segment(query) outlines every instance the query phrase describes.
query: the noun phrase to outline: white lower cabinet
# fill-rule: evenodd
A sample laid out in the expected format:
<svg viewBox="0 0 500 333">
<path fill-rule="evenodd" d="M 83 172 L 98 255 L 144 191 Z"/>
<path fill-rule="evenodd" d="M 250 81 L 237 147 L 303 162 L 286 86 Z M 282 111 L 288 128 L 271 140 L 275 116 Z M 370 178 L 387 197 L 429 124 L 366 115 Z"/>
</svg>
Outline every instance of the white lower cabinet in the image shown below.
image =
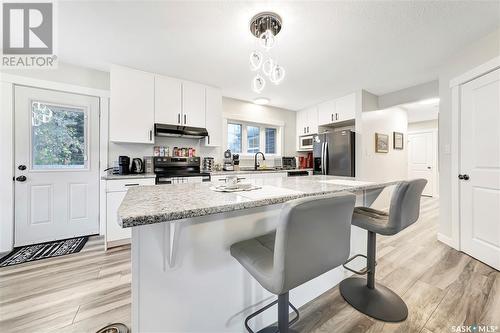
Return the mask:
<svg viewBox="0 0 500 333">
<path fill-rule="evenodd" d="M 112 180 L 106 180 L 106 240 L 107 248 L 124 244 L 129 242 L 131 237 L 131 228 L 122 228 L 118 223 L 118 209 L 126 194 L 129 188 L 144 185 L 155 185 L 155 178 L 148 178 L 146 179 L 134 179 Z"/>
</svg>

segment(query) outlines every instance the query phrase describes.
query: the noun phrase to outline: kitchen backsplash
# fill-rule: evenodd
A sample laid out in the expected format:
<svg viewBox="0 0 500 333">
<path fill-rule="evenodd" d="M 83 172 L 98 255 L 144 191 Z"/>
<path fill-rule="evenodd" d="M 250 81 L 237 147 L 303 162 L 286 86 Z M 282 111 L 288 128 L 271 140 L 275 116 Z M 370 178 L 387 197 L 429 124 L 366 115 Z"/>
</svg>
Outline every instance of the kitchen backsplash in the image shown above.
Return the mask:
<svg viewBox="0 0 500 333">
<path fill-rule="evenodd" d="M 223 151 L 221 148 L 207 147 L 201 145 L 199 140 L 195 139 L 161 137 L 157 137 L 154 145 L 144 144 L 120 143 L 109 142 L 108 161 L 108 167 L 113 167 L 113 163 L 118 160 L 118 156 L 123 155 L 129 156 L 131 158 L 149 156 L 153 156 L 154 146 L 168 146 L 170 151 L 171 156 L 174 147 L 192 147 L 196 149 L 196 156 L 205 157 L 212 157 L 215 159 L 215 163 L 222 163 L 223 157 Z M 261 161 L 263 157 L 259 156 L 259 163 L 263 166 L 272 167 L 281 165 L 281 158 L 267 157 L 265 161 Z M 252 155 L 247 157 L 240 157 L 240 167 L 254 167 L 254 159 Z"/>
<path fill-rule="evenodd" d="M 144 144 L 120 143 L 109 142 L 108 159 L 108 167 L 112 167 L 114 162 L 118 160 L 118 156 L 123 155 L 129 156 L 131 158 L 137 157 L 142 158 L 145 156 L 153 156 L 154 146 L 168 146 L 170 149 L 170 156 L 174 147 L 192 147 L 196 149 L 196 156 L 205 157 L 214 157 L 217 164 L 222 162 L 222 153 L 220 148 L 208 147 L 201 145 L 198 139 L 177 138 L 161 137 L 156 137 L 154 145 Z"/>
</svg>

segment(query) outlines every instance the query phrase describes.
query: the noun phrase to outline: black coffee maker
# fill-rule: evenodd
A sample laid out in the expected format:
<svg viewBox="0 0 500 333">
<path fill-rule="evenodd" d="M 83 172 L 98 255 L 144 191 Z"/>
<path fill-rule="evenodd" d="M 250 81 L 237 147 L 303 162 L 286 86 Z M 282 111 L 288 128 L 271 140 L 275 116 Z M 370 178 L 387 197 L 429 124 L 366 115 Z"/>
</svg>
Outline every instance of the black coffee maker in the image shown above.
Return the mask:
<svg viewBox="0 0 500 333">
<path fill-rule="evenodd" d="M 119 174 L 122 175 L 128 175 L 130 172 L 130 158 L 127 156 L 119 156 L 118 158 Z"/>
</svg>

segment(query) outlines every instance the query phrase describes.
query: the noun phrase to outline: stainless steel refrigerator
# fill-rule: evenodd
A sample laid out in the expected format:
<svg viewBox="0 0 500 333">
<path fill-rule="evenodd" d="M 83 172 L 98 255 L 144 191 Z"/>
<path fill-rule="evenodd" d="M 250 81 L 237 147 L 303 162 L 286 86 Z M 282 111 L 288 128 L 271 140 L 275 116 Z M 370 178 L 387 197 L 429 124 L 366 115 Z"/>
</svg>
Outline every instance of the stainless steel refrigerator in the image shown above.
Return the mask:
<svg viewBox="0 0 500 333">
<path fill-rule="evenodd" d="M 339 131 L 326 132 L 314 136 L 313 145 L 314 174 L 315 174 L 355 177 L 355 132 L 348 130 L 341 130 Z"/>
</svg>

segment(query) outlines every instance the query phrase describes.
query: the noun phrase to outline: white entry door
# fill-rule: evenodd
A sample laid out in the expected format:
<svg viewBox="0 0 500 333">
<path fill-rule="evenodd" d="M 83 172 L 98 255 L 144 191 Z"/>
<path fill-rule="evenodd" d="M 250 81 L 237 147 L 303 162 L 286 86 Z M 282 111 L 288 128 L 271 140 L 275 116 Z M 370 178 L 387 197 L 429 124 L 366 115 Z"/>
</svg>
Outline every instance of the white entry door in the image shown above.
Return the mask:
<svg viewBox="0 0 500 333">
<path fill-rule="evenodd" d="M 461 139 L 460 146 L 461 150 L 460 181 L 460 226 L 461 250 L 491 266 L 500 270 L 500 70 L 499 69 L 465 84 L 461 88 Z"/>
<path fill-rule="evenodd" d="M 408 179 L 422 178 L 427 180 L 428 182 L 422 194 L 426 196 L 433 196 L 435 195 L 434 191 L 436 183 L 436 160 L 435 156 L 436 152 L 435 133 L 432 131 L 424 131 L 426 132 L 410 133 L 408 135 Z"/>
<path fill-rule="evenodd" d="M 85 235 L 95 234 L 99 232 L 98 210 L 99 197 L 99 99 L 94 97 L 19 86 L 15 89 L 15 231 L 15 246 L 30 244 Z"/>
</svg>

